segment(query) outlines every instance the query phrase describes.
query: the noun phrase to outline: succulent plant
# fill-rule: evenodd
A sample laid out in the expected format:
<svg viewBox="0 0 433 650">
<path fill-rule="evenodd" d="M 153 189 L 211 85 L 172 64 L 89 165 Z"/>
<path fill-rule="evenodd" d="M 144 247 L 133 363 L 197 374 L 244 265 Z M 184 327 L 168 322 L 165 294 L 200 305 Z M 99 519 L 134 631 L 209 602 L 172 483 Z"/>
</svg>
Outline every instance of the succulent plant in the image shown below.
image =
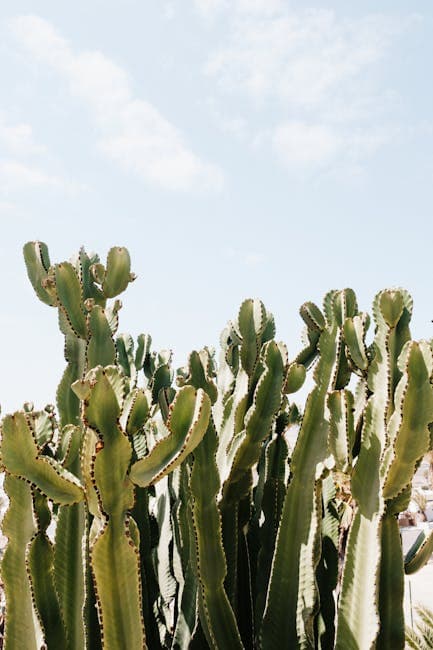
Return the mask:
<svg viewBox="0 0 433 650">
<path fill-rule="evenodd" d="M 410 500 L 412 478 L 424 455 L 433 449 L 430 426 L 433 421 L 433 354 L 430 343 L 411 340 L 409 325 L 413 303 L 405 290 L 380 291 L 373 304 L 374 338 L 372 345 L 365 343 L 371 317 L 359 311 L 353 290 L 330 291 L 324 298 L 323 310 L 307 301 L 300 311 L 305 327 L 304 348 L 290 359 L 286 345 L 275 339 L 275 320 L 258 299 L 244 300 L 237 316 L 222 332 L 219 362 L 210 347 L 191 352 L 186 366 L 173 373 L 170 350 L 152 351 L 150 335 L 118 334 L 120 295 L 134 278 L 127 249 L 112 247 L 103 266 L 98 256 L 81 250 L 73 260 L 51 265 L 46 244 L 31 241 L 23 249 L 29 278 L 40 301 L 57 309 L 60 329 L 64 337 L 66 367 L 57 389 L 56 404 L 38 412 L 30 403 L 2 420 L 1 459 L 9 505 L 2 527 L 8 541 L 1 567 L 6 596 L 5 650 L 58 649 L 216 648 L 221 650 L 248 648 L 404 648 L 403 575 L 421 568 L 433 552 L 433 535 L 422 534 L 403 559 L 397 519 Z M 310 391 L 302 409 L 291 400 L 311 372 Z"/>
</svg>

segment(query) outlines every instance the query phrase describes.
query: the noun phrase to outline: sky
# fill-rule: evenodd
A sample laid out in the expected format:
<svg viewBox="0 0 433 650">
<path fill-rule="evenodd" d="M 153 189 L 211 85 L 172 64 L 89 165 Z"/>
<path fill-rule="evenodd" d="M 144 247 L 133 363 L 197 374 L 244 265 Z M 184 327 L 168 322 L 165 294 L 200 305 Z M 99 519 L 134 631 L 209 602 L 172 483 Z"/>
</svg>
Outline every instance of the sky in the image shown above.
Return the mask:
<svg viewBox="0 0 433 650">
<path fill-rule="evenodd" d="M 3 415 L 31 399 L 37 407 L 53 402 L 64 364 L 62 338 L 58 330 L 56 311 L 38 301 L 28 281 L 22 256 L 24 242 L 37 239 L 48 243 L 52 262 L 67 260 L 82 245 L 104 258 L 112 245 L 128 246 L 137 279 L 122 296 L 119 331 L 151 333 L 156 348 L 172 348 L 177 366 L 184 363 L 190 350 L 218 343 L 219 332 L 247 297 L 259 297 L 276 317 L 277 337 L 287 343 L 291 359 L 301 349 L 299 306 L 308 299 L 320 304 L 327 290 L 349 286 L 357 292 L 360 309 L 368 311 L 378 289 L 403 285 L 414 296 L 413 336 L 432 338 L 433 303 L 431 285 L 433 178 L 433 93 L 431 81 L 433 4 L 419 1 L 291 2 L 280 0 L 186 0 L 178 1 L 98 0 L 73 2 L 5 0 L 0 5 L 0 249 L 2 296 L 0 304 L 1 349 L 0 400 Z"/>
</svg>

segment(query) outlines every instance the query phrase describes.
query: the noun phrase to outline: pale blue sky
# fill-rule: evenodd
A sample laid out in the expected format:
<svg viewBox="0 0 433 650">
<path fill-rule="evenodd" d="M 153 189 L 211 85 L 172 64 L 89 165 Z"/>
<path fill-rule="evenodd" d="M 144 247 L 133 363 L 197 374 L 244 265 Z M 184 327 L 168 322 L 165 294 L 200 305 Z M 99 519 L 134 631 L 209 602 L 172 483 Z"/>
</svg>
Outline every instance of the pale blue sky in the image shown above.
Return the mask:
<svg viewBox="0 0 433 650">
<path fill-rule="evenodd" d="M 63 363 L 55 311 L 38 302 L 27 280 L 20 249 L 28 239 L 43 239 L 49 246 L 53 262 L 66 259 L 82 244 L 104 256 L 112 244 L 128 246 L 138 278 L 123 297 L 121 331 L 151 332 L 157 347 L 173 347 L 179 365 L 193 347 L 216 343 L 221 329 L 245 297 L 259 296 L 275 314 L 279 337 L 287 342 L 292 356 L 300 349 L 298 308 L 305 299 L 320 302 L 326 290 L 350 285 L 357 291 L 361 308 L 369 309 L 377 289 L 403 284 L 415 298 L 414 335 L 431 338 L 433 311 L 431 272 L 433 177 L 433 97 L 431 81 L 433 6 L 426 2 L 294 2 L 274 0 L 185 0 L 180 2 L 117 0 L 65 2 L 5 0 L 0 7 L 0 184 L 2 300 L 0 310 L 2 338 L 0 397 L 3 412 L 19 407 L 23 401 L 33 399 L 38 406 L 53 400 Z"/>
</svg>

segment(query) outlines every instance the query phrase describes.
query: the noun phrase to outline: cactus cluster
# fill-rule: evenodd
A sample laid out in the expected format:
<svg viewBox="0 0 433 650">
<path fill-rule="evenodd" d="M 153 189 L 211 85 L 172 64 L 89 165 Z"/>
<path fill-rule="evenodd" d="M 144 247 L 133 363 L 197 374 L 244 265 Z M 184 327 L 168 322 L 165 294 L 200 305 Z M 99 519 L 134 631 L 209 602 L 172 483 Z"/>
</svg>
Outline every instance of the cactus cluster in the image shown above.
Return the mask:
<svg viewBox="0 0 433 650">
<path fill-rule="evenodd" d="M 38 298 L 58 311 L 59 325 L 65 340 L 66 367 L 57 391 L 56 405 L 37 412 L 30 403 L 2 420 L 1 461 L 9 504 L 2 526 L 8 541 L 1 567 L 6 596 L 5 649 L 106 649 L 211 648 L 223 650 L 247 648 L 395 649 L 404 648 L 403 575 L 421 568 L 433 551 L 433 536 L 423 536 L 403 558 L 397 517 L 409 502 L 412 478 L 423 456 L 433 448 L 433 354 L 430 342 L 410 339 L 411 298 L 403 289 L 379 292 L 373 304 L 374 337 L 370 345 L 366 340 L 371 318 L 359 311 L 353 290 L 330 291 L 324 298 L 323 310 L 308 302 L 299 310 L 305 325 L 304 348 L 293 358 L 275 336 L 274 318 L 259 300 L 244 300 L 237 317 L 222 332 L 219 362 L 210 348 L 192 352 L 185 367 L 173 372 L 170 351 L 153 352 L 150 335 L 117 335 L 121 305 L 117 298 L 134 278 L 127 249 L 111 248 L 105 265 L 82 249 L 73 261 L 52 265 L 45 244 L 30 241 L 23 249 L 28 274 Z M 291 400 L 311 370 L 312 388 L 302 409 Z"/>
</svg>

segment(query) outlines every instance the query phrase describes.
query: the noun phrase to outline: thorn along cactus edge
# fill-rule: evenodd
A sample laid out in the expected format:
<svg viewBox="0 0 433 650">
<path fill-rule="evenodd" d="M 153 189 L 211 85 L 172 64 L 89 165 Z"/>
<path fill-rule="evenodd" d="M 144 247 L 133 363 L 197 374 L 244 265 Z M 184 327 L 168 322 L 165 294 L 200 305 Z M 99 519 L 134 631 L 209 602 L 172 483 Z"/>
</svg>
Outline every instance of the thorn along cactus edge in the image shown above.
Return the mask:
<svg viewBox="0 0 433 650">
<path fill-rule="evenodd" d="M 404 648 L 403 576 L 424 566 L 433 549 L 433 536 L 422 535 L 403 558 L 397 515 L 409 505 L 412 478 L 423 456 L 433 448 L 432 343 L 412 341 L 409 328 L 413 301 L 403 289 L 381 290 L 373 304 L 374 333 L 371 344 L 365 343 L 371 317 L 359 312 L 353 290 L 329 291 L 321 310 L 309 301 L 299 311 L 305 324 L 304 349 L 290 360 L 286 346 L 275 340 L 274 318 L 259 300 L 245 300 L 237 316 L 222 332 L 219 363 L 209 348 L 191 352 L 187 366 L 173 373 L 170 351 L 152 352 L 150 335 L 117 335 L 121 294 L 133 279 L 128 251 L 120 246 L 110 249 L 105 265 L 82 249 L 73 260 L 51 265 L 46 244 L 31 241 L 23 249 L 29 278 L 40 301 L 56 309 L 64 342 L 66 366 L 57 390 L 56 405 L 37 412 L 30 403 L 2 420 L 1 463 L 9 502 L 2 529 L 8 541 L 0 568 L 6 596 L 5 650 L 71 649 L 137 650 L 147 648 L 279 649 L 283 648 L 396 649 Z M 310 371 L 312 388 L 302 410 L 291 401 Z"/>
</svg>

